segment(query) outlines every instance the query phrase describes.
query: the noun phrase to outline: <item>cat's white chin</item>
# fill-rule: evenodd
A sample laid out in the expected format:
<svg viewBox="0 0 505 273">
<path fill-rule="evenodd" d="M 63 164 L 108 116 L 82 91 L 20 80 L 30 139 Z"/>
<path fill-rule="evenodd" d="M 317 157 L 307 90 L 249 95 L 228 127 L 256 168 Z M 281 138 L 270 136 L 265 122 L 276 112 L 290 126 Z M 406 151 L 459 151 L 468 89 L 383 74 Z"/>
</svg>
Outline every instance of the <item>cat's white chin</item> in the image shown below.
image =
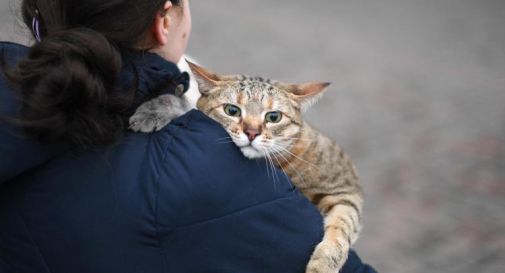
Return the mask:
<svg viewBox="0 0 505 273">
<path fill-rule="evenodd" d="M 250 159 L 255 159 L 264 157 L 264 153 L 258 150 L 251 146 L 241 147 L 241 151 L 244 155 L 246 157 Z"/>
</svg>

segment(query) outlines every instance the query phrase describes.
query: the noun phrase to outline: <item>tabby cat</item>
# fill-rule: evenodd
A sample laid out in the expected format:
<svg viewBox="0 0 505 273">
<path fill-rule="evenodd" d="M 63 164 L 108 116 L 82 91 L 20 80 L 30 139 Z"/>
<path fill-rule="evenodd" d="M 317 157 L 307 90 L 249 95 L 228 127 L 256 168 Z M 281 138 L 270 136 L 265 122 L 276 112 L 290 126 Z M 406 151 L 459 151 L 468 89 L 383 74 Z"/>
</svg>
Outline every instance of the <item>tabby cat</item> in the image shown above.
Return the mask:
<svg viewBox="0 0 505 273">
<path fill-rule="evenodd" d="M 243 76 L 222 76 L 191 63 L 188 63 L 197 80 L 201 96 L 197 102 L 197 108 L 221 124 L 228 132 L 232 140 L 241 150 L 245 157 L 252 159 L 265 157 L 272 164 L 283 170 L 302 193 L 315 204 L 324 217 L 324 225 L 325 231 L 323 239 L 316 247 L 307 266 L 306 273 L 337 273 L 346 261 L 350 246 L 356 241 L 359 233 L 363 199 L 356 170 L 350 159 L 336 143 L 308 125 L 302 118 L 302 112 L 318 99 L 330 84 L 326 83 L 287 84 L 258 77 L 254 78 Z M 181 113 L 189 109 L 188 104 L 184 99 L 170 95 L 164 95 L 148 102 L 141 106 L 130 120 L 131 129 L 135 131 L 149 132 L 161 128 Z"/>
</svg>

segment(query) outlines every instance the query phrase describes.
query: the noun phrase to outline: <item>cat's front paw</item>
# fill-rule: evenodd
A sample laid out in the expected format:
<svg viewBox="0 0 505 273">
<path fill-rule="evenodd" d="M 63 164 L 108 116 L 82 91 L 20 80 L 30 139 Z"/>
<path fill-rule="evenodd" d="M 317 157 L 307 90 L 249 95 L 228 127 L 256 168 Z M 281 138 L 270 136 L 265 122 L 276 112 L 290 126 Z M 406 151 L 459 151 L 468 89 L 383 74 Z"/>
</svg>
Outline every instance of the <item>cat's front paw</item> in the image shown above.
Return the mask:
<svg viewBox="0 0 505 273">
<path fill-rule="evenodd" d="M 129 129 L 136 132 L 148 133 L 160 130 L 168 124 L 174 119 L 180 116 L 191 109 L 191 107 L 185 98 L 172 95 L 163 95 L 143 103 L 129 119 Z"/>
<path fill-rule="evenodd" d="M 348 253 L 348 246 L 344 245 L 339 245 L 333 242 L 327 241 L 323 241 L 318 244 L 313 253 L 308 264 L 306 269 L 306 273 L 338 273 L 344 264 L 347 259 Z"/>
<path fill-rule="evenodd" d="M 154 112 L 141 112 L 137 111 L 129 120 L 129 129 L 135 132 L 149 133 L 160 130 L 162 128 L 170 122 L 170 119 L 167 120 L 160 117 L 158 113 Z"/>
</svg>

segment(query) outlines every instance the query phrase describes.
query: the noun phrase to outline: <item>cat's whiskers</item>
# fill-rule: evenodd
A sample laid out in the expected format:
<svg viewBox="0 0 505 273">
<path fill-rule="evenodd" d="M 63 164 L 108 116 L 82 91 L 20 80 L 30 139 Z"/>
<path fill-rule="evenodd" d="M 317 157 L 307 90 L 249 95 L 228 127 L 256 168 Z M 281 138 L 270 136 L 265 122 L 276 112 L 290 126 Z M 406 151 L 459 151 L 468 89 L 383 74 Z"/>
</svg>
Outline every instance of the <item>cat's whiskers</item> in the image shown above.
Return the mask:
<svg viewBox="0 0 505 273">
<path fill-rule="evenodd" d="M 268 162 L 269 161 L 265 160 L 265 164 L 267 169 L 267 177 L 270 178 L 270 172 L 269 174 L 270 168 L 268 164 Z M 266 160 L 267 154 L 264 150 L 263 152 Z"/>
<path fill-rule="evenodd" d="M 228 136 L 224 137 L 218 138 L 215 140 L 226 140 L 231 139 L 231 136 Z"/>
<path fill-rule="evenodd" d="M 295 145 L 300 144 L 304 146 L 310 146 L 310 145 L 313 140 L 314 139 L 307 139 L 291 137 L 276 137 L 274 141 L 277 144 L 279 144 L 288 150 Z"/>
<path fill-rule="evenodd" d="M 296 159 L 308 164 L 309 165 L 319 171 L 321 170 L 319 167 L 308 161 L 307 161 L 300 157 L 296 155 L 287 149 L 283 147 L 280 145 L 276 144 L 273 142 L 271 143 L 272 147 L 274 147 L 278 149 L 280 149 L 284 152 L 295 158 L 297 158 Z"/>
<path fill-rule="evenodd" d="M 216 142 L 219 144 L 223 144 L 234 143 L 233 139 L 231 138 L 233 137 L 227 136 L 229 137 L 225 137 L 216 139 Z"/>
<path fill-rule="evenodd" d="M 282 171 L 285 176 L 289 179 L 289 177 L 286 172 L 286 171 L 282 166 L 281 162 L 279 160 L 276 156 L 276 154 L 275 156 L 276 151 L 272 149 L 266 148 L 269 154 L 272 154 L 273 156 L 272 158 L 277 162 L 278 166 Z"/>
<path fill-rule="evenodd" d="M 284 150 L 280 149 L 280 146 L 271 145 L 270 151 L 272 152 L 272 155 L 277 156 L 281 156 L 283 160 L 287 163 L 291 163 L 290 162 L 287 158 Z"/>
<path fill-rule="evenodd" d="M 218 144 L 226 144 L 233 143 L 235 142 L 231 140 L 229 141 L 217 141 Z"/>
<path fill-rule="evenodd" d="M 279 179 L 278 175 L 277 177 L 277 171 L 276 173 L 277 168 L 276 168 L 271 156 L 268 154 L 267 156 L 271 166 L 273 174 L 274 180 L 273 178 L 274 184 L 274 188 L 275 192 L 277 188 L 277 182 Z"/>
<path fill-rule="evenodd" d="M 303 176 L 292 164 L 281 152 L 283 151 L 278 149 L 272 148 L 272 153 L 274 156 L 278 155 L 282 157 L 283 159 L 288 165 L 297 175 L 300 179 L 303 184 L 306 184 L 305 180 L 304 180 Z M 282 169 L 282 164 L 280 164 L 279 165 Z"/>
<path fill-rule="evenodd" d="M 271 169 L 271 164 L 269 160 L 268 161 L 268 156 L 269 156 L 267 152 L 267 151 L 263 145 L 260 147 L 263 148 L 259 151 L 262 152 L 264 154 L 265 162 L 267 169 L 267 174 L 270 179 L 269 171 L 272 170 L 272 178 L 274 175 L 274 170 Z"/>
<path fill-rule="evenodd" d="M 264 162 L 268 162 L 270 169 L 272 172 L 272 177 L 274 184 L 274 188 L 276 191 L 276 179 L 278 179 L 277 175 L 276 177 L 275 166 L 270 155 L 269 156 L 268 150 L 264 149 L 263 148 L 263 152 L 265 156 L 266 159 L 268 159 Z M 267 167 L 268 169 L 268 164 Z"/>
<path fill-rule="evenodd" d="M 278 146 L 275 144 L 275 140 L 272 140 L 268 139 L 270 140 L 265 140 L 263 141 L 263 145 L 265 148 L 266 149 L 270 151 L 275 151 L 275 150 L 271 148 L 276 148 L 273 146 Z M 287 146 L 289 146 L 288 144 Z"/>
<path fill-rule="evenodd" d="M 312 139 L 301 138 L 291 137 L 286 137 L 278 136 L 280 137 L 276 137 L 276 139 L 286 140 L 301 141 L 305 141 L 309 142 L 314 140 Z"/>
</svg>

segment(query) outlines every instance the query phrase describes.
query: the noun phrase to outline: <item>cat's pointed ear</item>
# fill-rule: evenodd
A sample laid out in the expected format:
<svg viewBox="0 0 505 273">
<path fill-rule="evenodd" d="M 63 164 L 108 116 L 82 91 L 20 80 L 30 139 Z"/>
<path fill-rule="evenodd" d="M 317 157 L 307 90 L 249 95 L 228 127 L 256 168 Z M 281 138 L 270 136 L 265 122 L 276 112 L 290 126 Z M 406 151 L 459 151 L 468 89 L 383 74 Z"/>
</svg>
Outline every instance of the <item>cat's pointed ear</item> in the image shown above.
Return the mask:
<svg viewBox="0 0 505 273">
<path fill-rule="evenodd" d="M 216 87 L 218 86 L 221 81 L 221 80 L 220 76 L 209 70 L 195 64 L 187 60 L 186 60 L 192 72 L 195 77 L 198 84 L 199 90 L 202 95 L 204 95 L 210 92 Z"/>
<path fill-rule="evenodd" d="M 331 83 L 325 82 L 311 82 L 309 83 L 297 84 L 289 85 L 288 89 L 293 96 L 296 101 L 300 104 L 302 111 L 304 111 L 316 102 L 323 94 Z"/>
</svg>

